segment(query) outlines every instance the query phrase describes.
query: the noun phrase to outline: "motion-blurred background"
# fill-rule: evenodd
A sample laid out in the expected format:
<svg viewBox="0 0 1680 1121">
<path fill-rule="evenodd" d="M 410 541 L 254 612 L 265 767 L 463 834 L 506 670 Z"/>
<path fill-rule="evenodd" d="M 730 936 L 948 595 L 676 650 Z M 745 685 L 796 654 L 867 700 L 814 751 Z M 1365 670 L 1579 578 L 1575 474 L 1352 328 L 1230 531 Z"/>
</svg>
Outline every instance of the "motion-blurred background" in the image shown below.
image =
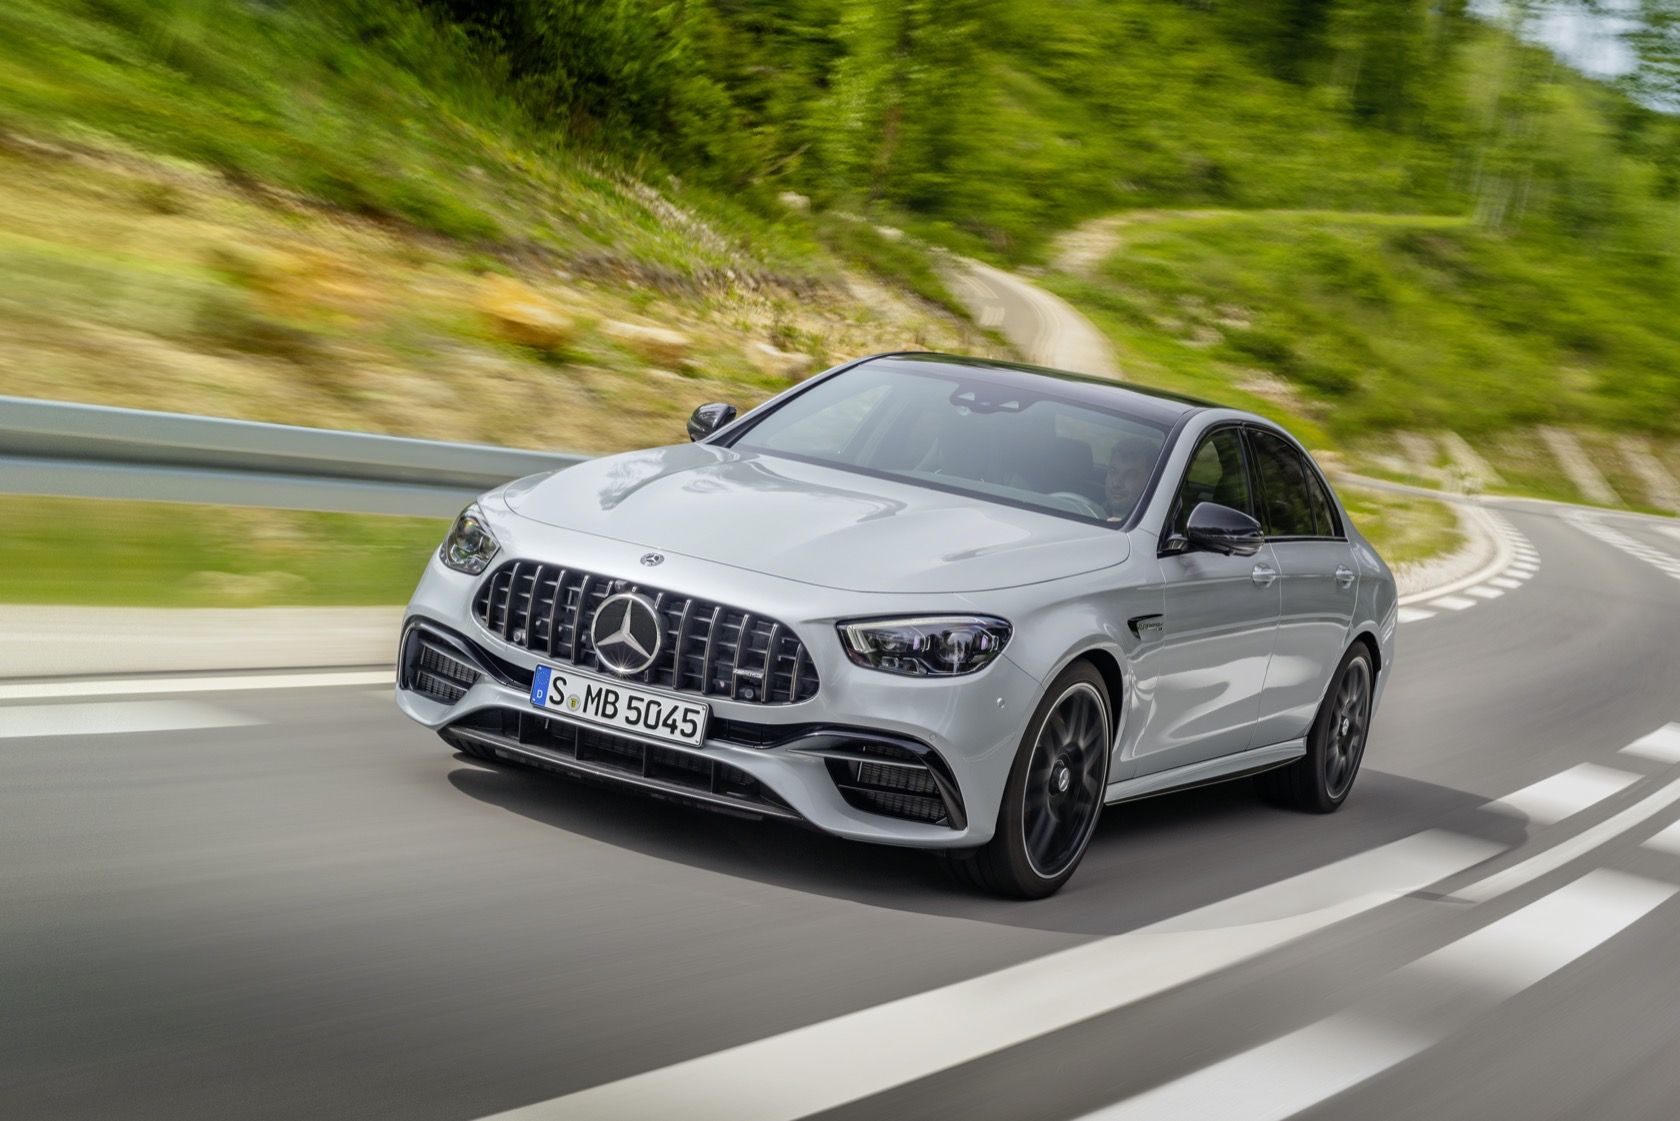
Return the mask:
<svg viewBox="0 0 1680 1121">
<path fill-rule="evenodd" d="M 70 1121 L 340 1118 L 622 1117 L 727 1119 L 1262 1117 L 1637 1119 L 1680 1117 L 1680 821 L 1679 524 L 1680 453 L 1680 0 L 44 0 L 0 0 L 0 1116 Z M 457 755 L 390 704 L 399 611 L 460 502 L 548 457 L 678 442 L 697 403 L 753 404 L 847 357 L 911 347 L 1067 366 L 1258 410 L 1299 434 L 1400 576 L 1399 655 L 1354 797 L 1331 818 L 1279 812 L 1239 783 L 1111 808 L 1068 890 L 1030 906 L 976 896 L 928 858 L 575 785 Z"/>
<path fill-rule="evenodd" d="M 1472 487 L 1660 511 L 1680 506 L 1680 116 L 1680 4 L 1667 0 L 1590 4 L 1448 0 L 615 0 L 10 0 L 0 11 L 0 394 L 591 454 L 674 440 L 691 406 L 715 398 L 747 406 L 845 357 L 911 346 L 1043 359 L 962 283 L 974 260 L 1013 272 L 1066 299 L 1099 326 L 1124 377 L 1258 410 L 1287 422 L 1333 470 L 1433 487 Z M 3 495 L 0 601 L 225 606 L 400 603 L 442 523 L 309 512 Z M 1458 547 L 1454 514 L 1425 499 L 1349 491 L 1358 515 L 1395 561 L 1414 562 Z"/>
</svg>

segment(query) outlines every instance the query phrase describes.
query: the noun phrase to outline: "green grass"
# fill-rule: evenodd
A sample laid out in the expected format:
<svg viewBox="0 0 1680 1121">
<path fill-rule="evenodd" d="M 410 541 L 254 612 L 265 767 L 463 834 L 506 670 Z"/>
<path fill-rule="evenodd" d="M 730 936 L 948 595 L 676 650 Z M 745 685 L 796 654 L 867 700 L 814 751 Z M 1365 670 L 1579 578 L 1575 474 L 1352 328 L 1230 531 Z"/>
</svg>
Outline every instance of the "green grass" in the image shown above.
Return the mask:
<svg viewBox="0 0 1680 1121">
<path fill-rule="evenodd" d="M 743 265 L 822 273 L 827 262 L 805 219 L 757 212 L 721 193 L 665 180 L 658 195 L 638 179 L 630 160 L 575 145 L 536 124 L 453 32 L 418 6 L 395 0 L 246 4 L 209 0 L 12 0 L 0 8 L 0 141 L 11 129 L 105 152 L 126 150 L 179 160 L 187 170 L 206 168 L 261 196 L 292 197 L 494 248 L 528 253 L 533 245 L 564 255 L 607 252 L 685 275 Z M 699 236 L 683 212 L 702 215 L 722 236 Z M 171 200 L 161 193 L 151 205 L 167 209 Z"/>
<path fill-rule="evenodd" d="M 1665 435 L 1680 431 L 1680 319 L 1670 313 L 1680 280 L 1663 260 L 1614 271 L 1554 240 L 1517 240 L 1451 219 L 1238 212 L 1140 223 L 1124 229 L 1123 248 L 1105 263 L 1098 278 L 1052 277 L 1048 285 L 1092 314 L 1123 352 L 1140 357 L 1145 379 L 1254 408 L 1320 429 L 1331 443 L 1354 444 L 1393 429 L 1453 429 L 1476 443 L 1542 423 L 1622 429 Z M 1240 389 L 1258 371 L 1275 379 L 1282 391 L 1266 399 Z"/>
<path fill-rule="evenodd" d="M 1450 553 L 1463 545 L 1464 537 L 1457 527 L 1457 518 L 1449 504 L 1415 496 L 1363 489 L 1343 482 L 1336 490 L 1356 526 L 1392 567 Z"/>
<path fill-rule="evenodd" d="M 1394 458 L 1398 429 L 1426 437 L 1448 430 L 1466 438 L 1503 478 L 1487 491 L 1578 502 L 1583 499 L 1536 431 L 1543 424 L 1572 429 L 1629 509 L 1652 510 L 1643 483 L 1614 443 L 1614 434 L 1643 434 L 1661 457 L 1680 449 L 1680 321 L 1665 311 L 1680 294 L 1680 277 L 1664 257 L 1622 261 L 1614 272 L 1598 257 L 1582 256 L 1554 233 L 1512 237 L 1453 216 L 1284 211 L 1141 212 L 1118 226 L 1119 247 L 1091 276 L 1052 273 L 1042 282 L 1085 311 L 1114 342 L 1127 378 L 1260 412 L 1288 425 L 1315 450 L 1337 453 L 1351 470 L 1414 485 L 1440 488 L 1451 471 L 1442 449 L 1412 472 Z"/>
<path fill-rule="evenodd" d="M 191 505 L 12 496 L 0 496 L 0 516 L 9 528 L 0 538 L 0 602 L 209 607 L 380 605 L 405 603 L 448 527 L 448 521 Z"/>
</svg>

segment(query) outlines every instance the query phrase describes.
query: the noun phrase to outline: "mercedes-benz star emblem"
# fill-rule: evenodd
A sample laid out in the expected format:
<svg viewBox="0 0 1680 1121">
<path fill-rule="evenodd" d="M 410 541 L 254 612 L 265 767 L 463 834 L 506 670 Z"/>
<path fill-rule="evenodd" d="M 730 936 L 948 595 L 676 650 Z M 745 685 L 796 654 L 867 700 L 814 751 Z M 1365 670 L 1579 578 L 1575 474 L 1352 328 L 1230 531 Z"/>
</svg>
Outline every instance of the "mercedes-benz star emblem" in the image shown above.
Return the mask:
<svg viewBox="0 0 1680 1121">
<path fill-rule="evenodd" d="M 591 629 L 591 636 L 598 664 L 621 675 L 637 674 L 647 669 L 657 659 L 662 643 L 662 631 L 657 611 L 647 599 L 632 591 L 607 597 L 596 610 Z"/>
<path fill-rule="evenodd" d="M 641 556 L 640 561 L 641 565 L 652 567 L 663 563 L 664 558 L 662 554 L 657 552 L 651 552 Z"/>
</svg>

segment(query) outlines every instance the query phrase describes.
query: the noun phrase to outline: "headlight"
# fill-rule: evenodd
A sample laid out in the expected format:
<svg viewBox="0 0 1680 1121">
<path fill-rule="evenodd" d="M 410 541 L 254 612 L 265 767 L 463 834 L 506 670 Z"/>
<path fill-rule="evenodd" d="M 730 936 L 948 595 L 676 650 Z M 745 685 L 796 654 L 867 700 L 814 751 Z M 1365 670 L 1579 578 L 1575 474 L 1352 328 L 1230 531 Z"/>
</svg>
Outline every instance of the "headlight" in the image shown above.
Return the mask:
<svg viewBox="0 0 1680 1121">
<path fill-rule="evenodd" d="M 893 673 L 918 676 L 949 676 L 971 673 L 986 667 L 1000 654 L 1012 632 L 1011 624 L 1001 619 L 981 616 L 938 616 L 850 621 L 837 624 L 842 642 L 850 659 L 858 665 Z"/>
<path fill-rule="evenodd" d="M 465 508 L 455 521 L 439 551 L 440 558 L 447 567 L 471 575 L 481 574 L 500 548 L 477 505 Z"/>
</svg>

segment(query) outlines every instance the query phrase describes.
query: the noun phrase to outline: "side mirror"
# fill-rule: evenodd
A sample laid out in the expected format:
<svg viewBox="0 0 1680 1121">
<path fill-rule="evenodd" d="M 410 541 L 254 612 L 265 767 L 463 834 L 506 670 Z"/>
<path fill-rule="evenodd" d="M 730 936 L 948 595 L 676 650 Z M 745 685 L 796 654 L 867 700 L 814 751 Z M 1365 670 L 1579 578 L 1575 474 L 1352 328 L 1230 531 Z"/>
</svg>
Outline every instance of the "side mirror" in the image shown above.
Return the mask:
<svg viewBox="0 0 1680 1121">
<path fill-rule="evenodd" d="M 725 403 L 707 403 L 699 406 L 694 410 L 687 423 L 687 432 L 691 441 L 699 441 L 737 417 L 738 411 L 735 406 Z"/>
<path fill-rule="evenodd" d="M 1264 534 L 1261 526 L 1254 518 L 1238 510 L 1211 502 L 1202 502 L 1193 509 L 1187 522 L 1185 535 L 1189 548 L 1237 556 L 1248 556 L 1256 554 L 1264 542 Z"/>
</svg>

